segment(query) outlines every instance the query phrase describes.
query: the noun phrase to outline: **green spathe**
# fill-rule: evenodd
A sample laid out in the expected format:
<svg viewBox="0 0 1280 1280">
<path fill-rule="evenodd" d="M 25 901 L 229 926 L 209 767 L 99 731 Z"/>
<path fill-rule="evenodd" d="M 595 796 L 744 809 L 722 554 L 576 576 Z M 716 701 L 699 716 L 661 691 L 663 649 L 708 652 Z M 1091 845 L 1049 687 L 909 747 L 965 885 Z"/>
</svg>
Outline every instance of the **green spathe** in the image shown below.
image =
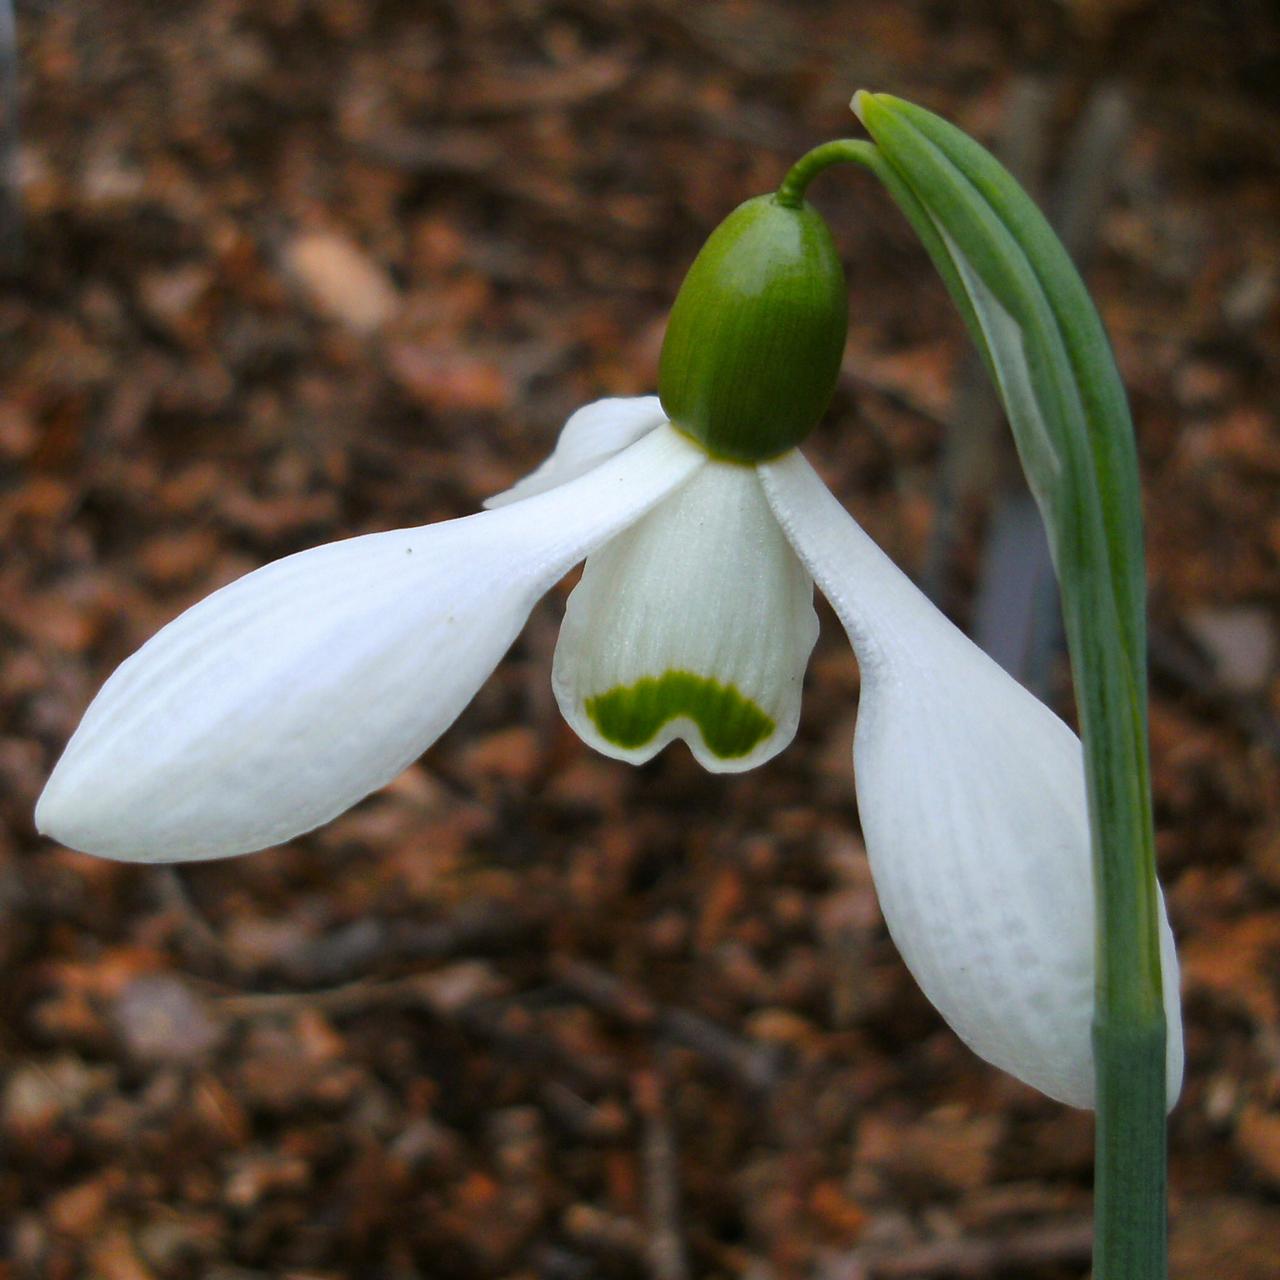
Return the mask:
<svg viewBox="0 0 1280 1280">
<path fill-rule="evenodd" d="M 585 709 L 604 738 L 618 746 L 632 750 L 648 744 L 663 726 L 683 715 L 696 723 L 708 748 L 721 759 L 743 758 L 775 730 L 775 721 L 733 686 L 683 670 L 669 670 L 659 677 L 645 677 L 628 686 L 619 686 L 586 700 Z"/>
<path fill-rule="evenodd" d="M 826 223 L 811 205 L 766 194 L 743 203 L 714 231 L 691 266 L 672 308 L 661 356 L 658 390 L 664 410 L 676 426 L 700 442 L 715 458 L 753 464 L 783 454 L 807 436 L 824 413 L 836 384 L 847 332 L 848 307 L 843 269 Z"/>
</svg>

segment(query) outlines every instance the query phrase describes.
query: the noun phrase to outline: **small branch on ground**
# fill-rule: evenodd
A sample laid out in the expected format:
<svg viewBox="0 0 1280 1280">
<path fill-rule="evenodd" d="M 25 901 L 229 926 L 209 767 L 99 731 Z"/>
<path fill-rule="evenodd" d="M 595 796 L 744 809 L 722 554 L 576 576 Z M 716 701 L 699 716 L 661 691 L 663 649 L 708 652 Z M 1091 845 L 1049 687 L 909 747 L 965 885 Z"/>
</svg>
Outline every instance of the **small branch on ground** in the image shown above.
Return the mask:
<svg viewBox="0 0 1280 1280">
<path fill-rule="evenodd" d="M 635 1104 L 642 1121 L 642 1148 L 645 1196 L 649 1228 L 646 1250 L 652 1280 L 689 1280 L 690 1274 L 681 1226 L 678 1152 L 667 1110 L 661 1078 L 656 1072 L 644 1072 L 636 1078 L 634 1089 Z"/>
</svg>

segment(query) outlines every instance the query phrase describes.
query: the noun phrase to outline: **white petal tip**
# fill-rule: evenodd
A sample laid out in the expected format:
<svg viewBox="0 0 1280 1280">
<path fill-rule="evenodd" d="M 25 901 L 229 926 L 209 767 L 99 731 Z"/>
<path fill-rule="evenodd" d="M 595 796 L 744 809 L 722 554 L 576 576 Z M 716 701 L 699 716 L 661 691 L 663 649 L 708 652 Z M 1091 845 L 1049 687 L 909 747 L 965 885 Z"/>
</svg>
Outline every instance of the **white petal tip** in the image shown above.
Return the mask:
<svg viewBox="0 0 1280 1280">
<path fill-rule="evenodd" d="M 581 407 L 566 422 L 553 452 L 539 467 L 506 490 L 487 499 L 482 505 L 489 510 L 509 505 L 550 490 L 584 474 L 606 461 L 666 421 L 657 396 L 634 398 L 606 398 Z"/>
<path fill-rule="evenodd" d="M 102 849 L 102 834 L 90 816 L 84 812 L 84 806 L 76 803 L 75 789 L 66 787 L 62 776 L 56 769 L 37 801 L 34 813 L 34 823 L 39 834 L 75 850 L 107 856 Z"/>
<path fill-rule="evenodd" d="M 119 795 L 111 777 L 86 776 L 83 769 L 71 775 L 56 769 L 38 800 L 34 815 L 37 832 L 71 850 L 110 860 L 137 863 L 162 863 L 203 860 L 254 851 L 266 845 L 256 843 L 250 847 L 214 847 L 206 835 L 203 841 L 197 832 L 188 842 L 178 838 L 158 840 L 151 834 L 154 824 L 131 817 L 131 806 Z"/>
<path fill-rule="evenodd" d="M 59 832 L 63 825 L 58 809 L 56 796 L 50 784 L 45 787 L 37 801 L 34 813 L 34 823 L 37 831 L 40 835 L 57 840 L 61 839 Z"/>
</svg>

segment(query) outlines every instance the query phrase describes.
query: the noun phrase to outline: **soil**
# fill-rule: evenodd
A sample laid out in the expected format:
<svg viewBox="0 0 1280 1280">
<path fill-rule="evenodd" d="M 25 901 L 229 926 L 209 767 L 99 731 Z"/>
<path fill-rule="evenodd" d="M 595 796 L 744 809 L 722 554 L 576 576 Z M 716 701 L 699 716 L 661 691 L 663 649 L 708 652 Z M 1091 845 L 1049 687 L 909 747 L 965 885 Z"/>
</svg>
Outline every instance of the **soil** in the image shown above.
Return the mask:
<svg viewBox="0 0 1280 1280">
<path fill-rule="evenodd" d="M 699 244 L 739 201 L 773 188 L 793 158 L 821 140 L 859 132 L 846 104 L 857 87 L 884 88 L 937 110 L 1019 161 L 1035 189 L 1105 194 L 1079 246 L 1132 396 L 1144 476 L 1153 626 L 1152 750 L 1160 864 L 1182 963 L 1189 1067 L 1170 1131 L 1173 1276 L 1244 1280 L 1277 1276 L 1280 1233 L 1280 502 L 1280 20 L 1266 0 L 836 4 L 646 0 L 118 0 L 103 6 L 31 1 L 17 13 L 17 100 L 4 103 L 15 183 L 3 208 L 0 333 L 0 1280 L 338 1280 L 1081 1278 L 1088 1269 L 1092 1123 L 985 1066 L 945 1027 L 906 974 L 880 920 L 857 823 L 850 755 L 859 672 L 826 606 L 796 743 L 758 772 L 710 777 L 677 745 L 638 770 L 593 755 L 559 719 L 548 682 L 567 585 L 556 589 L 456 727 L 394 784 L 317 833 L 252 857 L 179 869 L 116 866 L 41 841 L 30 816 L 44 779 L 95 690 L 121 660 L 180 609 L 255 565 L 328 539 L 466 514 L 544 457 L 568 413 L 594 397 L 651 393 L 667 308 Z M 975 456 L 956 400 L 970 378 L 965 336 L 921 249 L 872 178 L 849 169 L 814 185 L 849 269 L 853 319 L 841 387 L 808 452 L 871 533 L 968 623 L 989 570 L 1007 473 L 999 445 Z M 1079 122 L 1105 101 L 1122 107 L 1113 160 L 1070 167 Z M 1046 689 L 1069 715 L 1064 659 L 1048 641 Z"/>
</svg>

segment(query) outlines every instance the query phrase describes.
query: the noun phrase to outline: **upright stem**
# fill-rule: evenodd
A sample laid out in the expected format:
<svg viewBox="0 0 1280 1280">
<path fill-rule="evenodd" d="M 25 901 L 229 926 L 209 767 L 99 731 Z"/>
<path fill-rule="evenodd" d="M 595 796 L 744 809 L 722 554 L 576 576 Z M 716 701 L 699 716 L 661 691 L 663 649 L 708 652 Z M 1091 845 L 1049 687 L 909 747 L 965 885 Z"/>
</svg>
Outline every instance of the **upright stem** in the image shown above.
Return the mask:
<svg viewBox="0 0 1280 1280">
<path fill-rule="evenodd" d="M 1163 1280 L 1167 1272 L 1167 1223 L 1166 1028 L 1158 939 L 1159 924 L 1144 707 L 1136 682 L 1144 679 L 1146 671 L 1124 672 L 1114 656 L 1097 664 L 1079 702 L 1092 792 L 1097 972 L 1093 1034 L 1097 1088 L 1094 1280 Z M 1080 656 L 1087 642 L 1078 621 L 1071 627 L 1076 680 L 1087 678 Z M 1066 613 L 1080 617 L 1081 603 L 1068 600 Z"/>
<path fill-rule="evenodd" d="M 1167 1252 L 1166 1199 L 1166 1142 L 1164 1060 L 1166 1035 L 1163 1021 L 1136 1026 L 1124 1019 L 1107 1020 L 1095 1016 L 1094 1033 L 1097 1085 L 1097 1112 L 1095 1136 L 1095 1169 L 1094 1280 L 1165 1280 Z"/>
</svg>

